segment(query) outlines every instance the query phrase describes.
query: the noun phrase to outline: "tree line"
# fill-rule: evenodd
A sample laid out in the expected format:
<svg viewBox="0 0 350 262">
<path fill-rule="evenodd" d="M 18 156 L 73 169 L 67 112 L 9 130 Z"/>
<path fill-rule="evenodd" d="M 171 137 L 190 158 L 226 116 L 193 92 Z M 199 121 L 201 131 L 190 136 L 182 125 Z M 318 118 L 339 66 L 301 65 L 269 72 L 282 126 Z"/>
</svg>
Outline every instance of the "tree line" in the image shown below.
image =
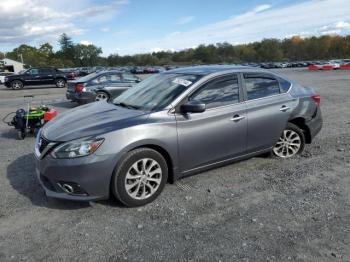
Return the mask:
<svg viewBox="0 0 350 262">
<path fill-rule="evenodd" d="M 100 66 L 133 66 L 156 65 L 184 64 L 205 64 L 228 63 L 259 62 L 290 61 L 329 60 L 329 59 L 350 58 L 350 36 L 328 35 L 313 37 L 303 38 L 296 36 L 282 40 L 276 39 L 267 39 L 247 44 L 233 45 L 229 43 L 221 43 L 205 45 L 200 45 L 197 47 L 174 52 L 170 51 L 155 52 L 146 54 L 124 55 L 112 54 L 107 57 L 101 57 L 102 49 L 94 45 L 85 45 L 73 43 L 72 39 L 64 33 L 59 37 L 59 50 L 55 52 L 52 46 L 48 43 L 43 44 L 38 47 L 29 46 L 24 44 L 6 53 L 6 57 L 16 60 L 22 55 L 24 61 L 27 65 L 38 66 L 73 67 Z M 0 53 L 0 58 L 5 55 Z"/>
</svg>

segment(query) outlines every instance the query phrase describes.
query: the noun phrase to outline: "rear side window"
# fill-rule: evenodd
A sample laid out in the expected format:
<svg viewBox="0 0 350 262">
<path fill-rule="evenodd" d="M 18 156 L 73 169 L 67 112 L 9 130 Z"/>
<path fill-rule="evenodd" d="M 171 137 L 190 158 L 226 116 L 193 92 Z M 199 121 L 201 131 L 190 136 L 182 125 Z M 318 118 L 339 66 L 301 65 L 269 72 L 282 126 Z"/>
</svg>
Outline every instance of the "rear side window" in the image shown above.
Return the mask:
<svg viewBox="0 0 350 262">
<path fill-rule="evenodd" d="M 206 108 L 208 109 L 227 105 L 231 104 L 238 103 L 239 99 L 239 87 L 238 80 L 237 76 L 225 76 L 211 81 L 205 84 L 197 91 L 191 96 L 189 100 L 194 100 L 202 102 L 206 104 Z"/>
<path fill-rule="evenodd" d="M 279 82 L 273 77 L 268 75 L 264 75 L 258 74 L 260 75 L 252 74 L 244 74 L 245 83 L 247 94 L 247 99 L 249 100 L 262 98 L 274 95 L 280 94 L 280 89 Z"/>
<path fill-rule="evenodd" d="M 39 73 L 40 71 L 40 74 L 51 74 L 52 72 L 52 70 L 50 69 L 40 69 Z"/>
<path fill-rule="evenodd" d="M 114 82 L 120 82 L 121 81 L 121 77 L 120 74 L 110 74 L 109 77 L 109 81 Z"/>
<path fill-rule="evenodd" d="M 289 88 L 290 90 L 291 85 L 292 84 L 288 81 L 282 78 L 278 77 L 278 80 L 281 88 L 281 92 L 284 93 L 288 92 Z"/>
</svg>

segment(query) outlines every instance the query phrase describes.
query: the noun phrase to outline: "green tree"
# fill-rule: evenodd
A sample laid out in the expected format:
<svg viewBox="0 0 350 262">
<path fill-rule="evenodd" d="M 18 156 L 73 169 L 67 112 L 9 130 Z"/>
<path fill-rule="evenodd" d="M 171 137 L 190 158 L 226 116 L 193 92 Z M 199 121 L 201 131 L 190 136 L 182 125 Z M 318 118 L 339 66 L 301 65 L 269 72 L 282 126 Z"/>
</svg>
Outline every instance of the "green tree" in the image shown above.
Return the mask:
<svg viewBox="0 0 350 262">
<path fill-rule="evenodd" d="M 94 66 L 98 65 L 99 59 L 100 54 L 102 54 L 102 49 L 99 47 L 94 46 L 96 45 L 88 45 L 76 44 L 73 49 L 74 53 L 73 57 L 73 61 L 75 65 L 84 66 Z"/>
</svg>

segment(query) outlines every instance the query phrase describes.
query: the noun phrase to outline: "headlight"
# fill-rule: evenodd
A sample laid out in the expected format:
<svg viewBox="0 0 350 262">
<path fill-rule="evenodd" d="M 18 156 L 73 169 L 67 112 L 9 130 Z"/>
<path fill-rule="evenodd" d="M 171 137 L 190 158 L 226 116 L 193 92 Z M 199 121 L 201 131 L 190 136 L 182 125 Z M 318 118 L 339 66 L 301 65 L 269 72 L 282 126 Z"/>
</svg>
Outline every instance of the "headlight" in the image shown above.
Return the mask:
<svg viewBox="0 0 350 262">
<path fill-rule="evenodd" d="M 4 80 L 4 82 L 7 82 L 8 81 L 8 77 L 5 77 Z"/>
<path fill-rule="evenodd" d="M 63 144 L 59 146 L 55 149 L 53 151 L 51 154 L 54 158 L 74 158 L 86 156 L 91 154 L 95 152 L 103 142 L 104 140 L 103 138 L 99 138 L 97 139 L 93 139 L 74 141 L 68 142 Z"/>
</svg>

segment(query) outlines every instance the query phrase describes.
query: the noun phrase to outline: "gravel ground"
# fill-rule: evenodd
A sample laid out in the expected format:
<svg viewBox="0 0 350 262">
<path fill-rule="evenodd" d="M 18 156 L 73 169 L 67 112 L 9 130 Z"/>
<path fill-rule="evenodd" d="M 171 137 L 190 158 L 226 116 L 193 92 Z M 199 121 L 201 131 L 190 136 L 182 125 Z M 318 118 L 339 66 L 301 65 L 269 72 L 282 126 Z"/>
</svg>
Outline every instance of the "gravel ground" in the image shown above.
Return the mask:
<svg viewBox="0 0 350 262">
<path fill-rule="evenodd" d="M 323 130 L 301 156 L 290 160 L 281 160 L 259 157 L 237 163 L 184 179 L 172 185 L 168 184 L 160 197 L 149 205 L 138 208 L 125 208 L 112 200 L 88 203 L 71 202 L 46 198 L 35 177 L 32 152 L 34 141 L 33 136 L 19 142 L 13 129 L 0 123 L 0 261 L 212 261 L 350 261 L 350 107 L 350 71 L 320 72 L 281 70 L 292 79 L 313 87 L 321 94 L 321 104 L 324 120 Z M 75 105 L 64 100 L 64 89 L 50 88 L 38 88 L 13 91 L 0 86 L 0 114 L 1 118 L 7 113 L 13 111 L 23 103 L 23 94 L 35 94 L 35 100 L 53 104 L 60 112 Z"/>
</svg>

